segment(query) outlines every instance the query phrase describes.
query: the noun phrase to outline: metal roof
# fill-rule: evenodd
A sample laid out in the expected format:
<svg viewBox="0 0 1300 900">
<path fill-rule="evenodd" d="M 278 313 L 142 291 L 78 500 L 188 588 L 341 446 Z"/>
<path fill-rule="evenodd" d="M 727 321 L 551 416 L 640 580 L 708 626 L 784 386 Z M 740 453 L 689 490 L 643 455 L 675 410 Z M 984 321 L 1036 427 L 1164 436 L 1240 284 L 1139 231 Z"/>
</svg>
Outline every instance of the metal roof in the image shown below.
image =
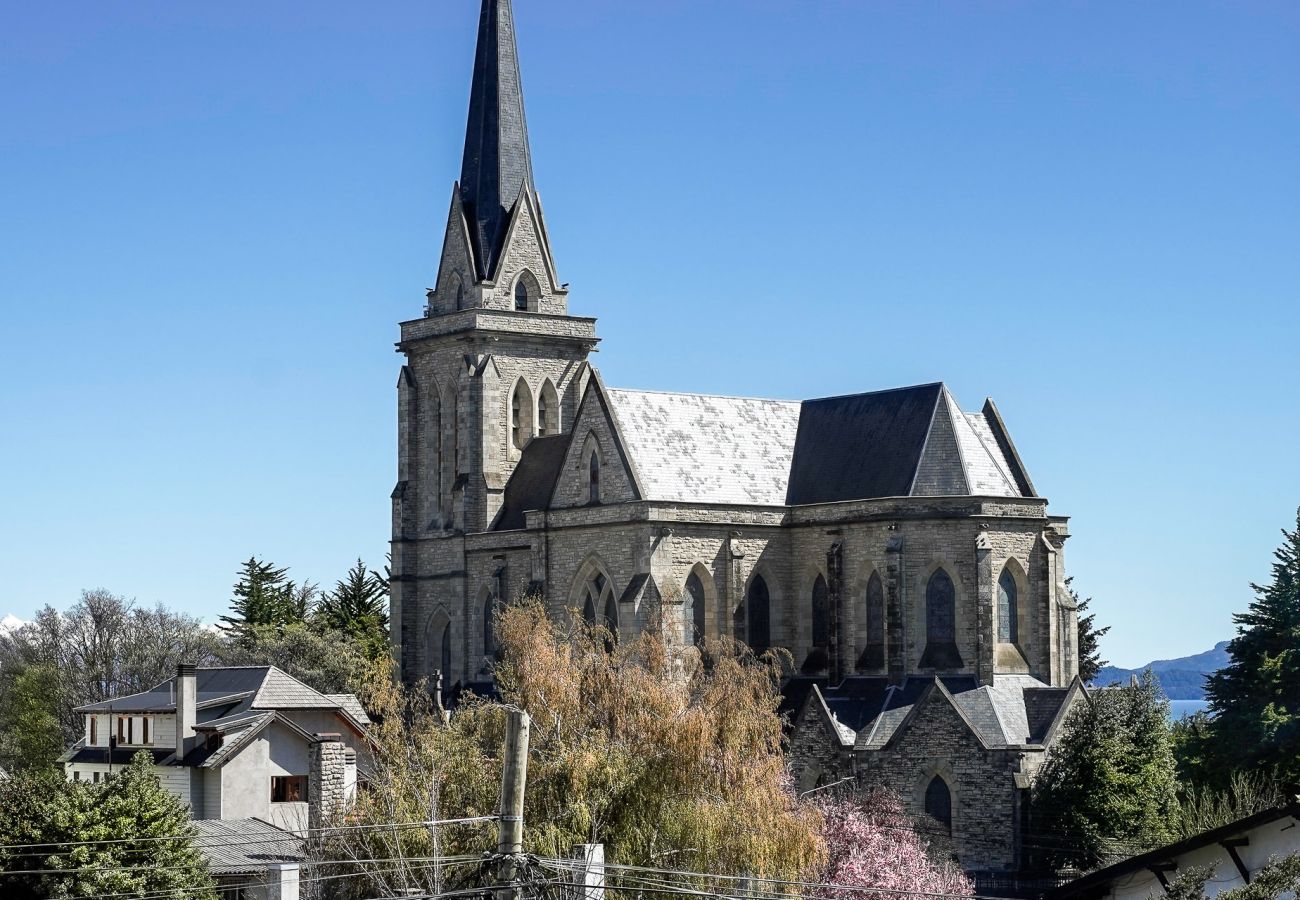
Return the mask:
<svg viewBox="0 0 1300 900">
<path fill-rule="evenodd" d="M 264 871 L 269 865 L 300 862 L 306 857 L 302 838 L 259 819 L 250 818 L 234 820 L 196 820 L 192 822 L 197 834 L 193 841 L 194 846 L 204 854 L 213 875 L 253 874 Z"/>
</svg>

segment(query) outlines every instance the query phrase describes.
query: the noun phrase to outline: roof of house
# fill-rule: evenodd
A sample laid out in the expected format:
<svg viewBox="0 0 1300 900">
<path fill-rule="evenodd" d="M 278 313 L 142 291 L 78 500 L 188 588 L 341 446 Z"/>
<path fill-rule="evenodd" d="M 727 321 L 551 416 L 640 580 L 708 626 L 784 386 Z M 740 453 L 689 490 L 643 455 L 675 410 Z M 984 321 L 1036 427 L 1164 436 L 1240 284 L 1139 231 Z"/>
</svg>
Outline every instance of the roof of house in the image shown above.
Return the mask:
<svg viewBox="0 0 1300 900">
<path fill-rule="evenodd" d="M 232 820 L 196 820 L 192 823 L 197 833 L 192 843 L 207 859 L 210 871 L 215 875 L 255 874 L 263 871 L 270 865 L 303 861 L 306 855 L 303 841 L 300 837 L 261 820 L 251 818 Z"/>
<path fill-rule="evenodd" d="M 801 402 L 605 388 L 597 376 L 591 383 L 605 400 L 622 449 L 633 467 L 642 500 L 727 505 L 790 506 L 908 496 L 1034 496 L 1033 486 L 991 400 L 979 413 L 963 413 L 945 385 L 938 383 Z M 506 486 L 503 506 L 493 530 L 523 529 L 526 510 L 546 509 L 553 495 L 573 434 L 538 437 L 526 446 Z"/>
<path fill-rule="evenodd" d="M 1300 798 L 1294 798 L 1291 802 L 1268 809 L 1225 825 L 1121 861 L 1071 881 L 1047 893 L 1048 900 L 1062 900 L 1066 898 L 1103 896 L 1105 885 L 1123 876 L 1176 860 L 1181 855 L 1240 836 L 1245 836 L 1247 832 L 1268 824 L 1290 818 L 1300 823 Z"/>
<path fill-rule="evenodd" d="M 935 700 L 951 703 L 986 748 L 1041 746 L 1067 699 L 1071 688 L 1050 688 L 1028 675 L 997 675 L 989 685 L 979 685 L 972 676 L 910 677 L 894 686 L 884 676 L 852 676 L 831 687 L 823 678 L 792 678 L 783 688 L 783 711 L 791 715 L 795 728 L 804 726 L 811 711 L 819 709 L 831 718 L 843 743 L 869 750 L 881 749 L 895 737 L 921 703 Z"/>
</svg>

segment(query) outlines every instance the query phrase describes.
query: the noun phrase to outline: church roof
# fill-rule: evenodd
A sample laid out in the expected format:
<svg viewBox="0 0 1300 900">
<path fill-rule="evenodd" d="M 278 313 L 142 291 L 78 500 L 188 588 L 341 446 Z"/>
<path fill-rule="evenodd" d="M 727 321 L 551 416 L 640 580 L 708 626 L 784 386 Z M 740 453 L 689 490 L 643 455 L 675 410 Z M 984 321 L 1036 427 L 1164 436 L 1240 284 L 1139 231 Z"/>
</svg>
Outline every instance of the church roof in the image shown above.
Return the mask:
<svg viewBox="0 0 1300 900">
<path fill-rule="evenodd" d="M 646 499 L 652 500 L 745 505 L 783 505 L 799 417 L 799 402 L 713 396 L 708 395 L 607 389 L 605 393 L 627 452 L 636 465 Z"/>
<path fill-rule="evenodd" d="M 482 0 L 461 176 L 459 184 L 479 278 L 491 278 L 500 257 L 513 208 L 525 190 L 533 191 L 533 175 L 515 37 L 513 13 L 510 0 Z"/>
<path fill-rule="evenodd" d="M 516 530 L 525 528 L 525 511 L 540 510 L 547 507 L 561 469 L 570 441 L 569 433 L 537 437 L 526 445 L 504 491 L 503 506 L 493 526 L 493 530 Z"/>
</svg>

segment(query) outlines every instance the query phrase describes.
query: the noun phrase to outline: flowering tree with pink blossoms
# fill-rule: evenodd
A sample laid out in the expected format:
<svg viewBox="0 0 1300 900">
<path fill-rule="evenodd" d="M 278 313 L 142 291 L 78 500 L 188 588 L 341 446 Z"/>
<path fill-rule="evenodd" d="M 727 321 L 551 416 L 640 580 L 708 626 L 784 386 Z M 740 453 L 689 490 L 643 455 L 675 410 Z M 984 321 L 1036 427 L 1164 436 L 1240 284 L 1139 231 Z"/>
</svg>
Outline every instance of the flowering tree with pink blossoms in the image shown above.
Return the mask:
<svg viewBox="0 0 1300 900">
<path fill-rule="evenodd" d="M 826 856 L 818 881 L 825 884 L 860 887 L 861 891 L 848 891 L 824 888 L 812 891 L 812 896 L 818 900 L 889 900 L 900 895 L 891 892 L 917 892 L 969 896 L 974 894 L 973 885 L 953 862 L 937 862 L 928 855 L 928 842 L 918 834 L 897 796 L 884 790 L 875 790 L 865 795 L 824 797 L 815 802 L 824 817 L 822 832 Z"/>
</svg>

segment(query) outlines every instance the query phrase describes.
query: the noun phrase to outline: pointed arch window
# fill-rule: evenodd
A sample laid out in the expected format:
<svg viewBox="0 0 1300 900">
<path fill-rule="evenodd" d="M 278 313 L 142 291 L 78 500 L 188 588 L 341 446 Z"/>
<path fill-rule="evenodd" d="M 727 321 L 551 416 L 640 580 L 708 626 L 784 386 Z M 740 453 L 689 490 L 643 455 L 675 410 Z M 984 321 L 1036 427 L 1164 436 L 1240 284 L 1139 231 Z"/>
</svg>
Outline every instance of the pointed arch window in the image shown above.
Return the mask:
<svg viewBox="0 0 1300 900">
<path fill-rule="evenodd" d="M 770 592 L 762 575 L 755 575 L 750 585 L 745 603 L 748 619 L 748 644 L 756 652 L 764 652 L 771 647 L 770 620 Z"/>
<path fill-rule="evenodd" d="M 425 474 L 427 487 L 428 515 L 431 528 L 440 518 L 442 509 L 443 455 L 442 407 L 438 387 L 434 384 L 429 391 L 429 410 L 427 435 L 429 440 L 427 468 Z"/>
<path fill-rule="evenodd" d="M 924 799 L 924 812 L 937 822 L 947 834 L 951 834 L 952 828 L 952 799 L 950 789 L 942 777 L 935 776 L 929 783 L 926 789 Z"/>
<path fill-rule="evenodd" d="M 618 608 L 612 585 L 604 574 L 599 571 L 589 577 L 583 589 L 583 607 L 582 612 L 585 623 L 592 626 L 602 626 L 609 630 L 611 641 L 617 642 L 618 632 Z"/>
<path fill-rule="evenodd" d="M 455 308 L 459 310 L 466 308 L 464 284 L 458 274 L 457 279 L 455 295 Z"/>
<path fill-rule="evenodd" d="M 931 643 L 950 643 L 955 641 L 955 589 L 951 578 L 945 570 L 937 569 L 928 582 L 926 595 L 927 627 L 927 641 Z"/>
<path fill-rule="evenodd" d="M 696 646 L 701 646 L 705 643 L 707 620 L 706 597 L 703 583 L 696 572 L 692 571 L 686 580 L 686 600 L 689 607 L 686 611 L 685 620 L 690 623 L 691 631 L 690 635 L 691 643 Z"/>
<path fill-rule="evenodd" d="M 878 572 L 873 572 L 867 584 L 865 595 L 865 645 L 858 662 L 858 668 L 862 670 L 877 670 L 885 667 L 885 602 L 882 582 Z"/>
<path fill-rule="evenodd" d="M 517 383 L 511 399 L 511 430 L 513 447 L 521 451 L 533 436 L 532 423 L 532 396 L 525 381 L 520 379 Z"/>
<path fill-rule="evenodd" d="M 813 586 L 811 599 L 812 607 L 812 644 L 815 649 L 829 650 L 831 639 L 830 605 L 828 587 L 824 577 L 819 574 Z"/>
<path fill-rule="evenodd" d="M 600 502 L 600 461 L 597 453 L 594 448 L 590 454 L 588 466 L 588 483 L 589 503 L 597 506 Z"/>
<path fill-rule="evenodd" d="M 558 395 L 552 382 L 548 379 L 543 383 L 538 400 L 538 435 L 542 436 L 559 434 L 559 408 Z"/>
<path fill-rule="evenodd" d="M 493 594 L 489 594 L 486 598 L 483 605 L 483 654 L 486 660 L 494 660 L 496 655 L 495 630 L 495 618 L 498 610 L 497 597 Z"/>
<path fill-rule="evenodd" d="M 450 689 L 452 669 L 451 638 L 451 630 L 450 623 L 443 625 L 440 642 L 440 671 L 442 675 L 444 691 Z"/>
<path fill-rule="evenodd" d="M 514 289 L 514 299 L 515 309 L 519 311 L 527 311 L 529 308 L 529 292 L 528 287 L 524 278 L 520 278 L 517 282 Z"/>
<path fill-rule="evenodd" d="M 956 592 L 951 576 L 942 568 L 937 568 L 927 582 L 925 598 L 926 628 L 926 646 L 919 665 L 923 668 L 939 670 L 949 670 L 961 668 L 963 664 L 956 642 L 955 602 Z"/>
<path fill-rule="evenodd" d="M 1004 568 L 998 582 L 998 641 L 1005 643 L 1018 643 L 1018 588 L 1014 577 L 1010 571 Z"/>
</svg>

